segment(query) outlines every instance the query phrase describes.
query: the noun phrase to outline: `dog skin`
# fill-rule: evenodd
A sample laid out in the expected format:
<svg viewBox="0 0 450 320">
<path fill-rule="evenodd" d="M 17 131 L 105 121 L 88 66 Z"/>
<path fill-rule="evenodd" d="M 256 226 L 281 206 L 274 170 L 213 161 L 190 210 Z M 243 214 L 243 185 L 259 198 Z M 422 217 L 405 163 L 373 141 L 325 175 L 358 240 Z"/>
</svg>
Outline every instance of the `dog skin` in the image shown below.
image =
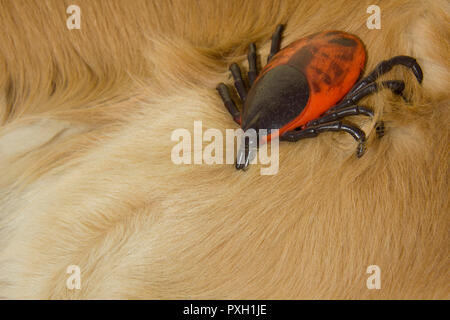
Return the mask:
<svg viewBox="0 0 450 320">
<path fill-rule="evenodd" d="M 449 5 L 447 1 L 223 1 L 76 1 L 82 10 L 81 30 L 68 30 L 66 4 L 61 1 L 5 1 L 0 3 L 0 196 L 0 297 L 6 299 L 439 299 L 449 299 L 449 149 L 450 94 Z M 364 99 L 361 104 L 374 109 L 374 119 L 359 116 L 349 119 L 363 128 L 368 137 L 366 154 L 358 160 L 354 155 L 355 141 L 344 133 L 328 133 L 296 143 L 280 142 L 280 171 L 274 176 L 261 176 L 257 165 L 245 172 L 236 171 L 233 165 L 176 165 L 170 160 L 172 130 L 191 127 L 199 119 L 205 128 L 237 128 L 214 90 L 218 82 L 231 83 L 227 66 L 236 61 L 247 71 L 246 50 L 252 40 L 257 46 L 261 61 L 265 61 L 270 49 L 270 36 L 279 22 L 286 25 L 281 47 L 320 30 L 340 30 L 355 34 L 363 40 L 368 54 L 365 75 L 381 61 L 399 54 L 415 57 L 423 69 L 424 80 L 421 86 L 406 68 L 396 67 L 381 79 L 405 79 L 408 102 L 386 90 Z M 66 287 L 67 266 L 78 265 L 81 271 L 81 289 L 72 291 Z M 366 28 L 367 7 L 374 4 L 381 8 L 381 30 Z M 378 265 L 381 271 L 381 290 L 369 290 L 366 285 L 369 265 Z M 381 140 L 375 136 L 375 123 L 383 119 L 387 131 Z"/>
</svg>

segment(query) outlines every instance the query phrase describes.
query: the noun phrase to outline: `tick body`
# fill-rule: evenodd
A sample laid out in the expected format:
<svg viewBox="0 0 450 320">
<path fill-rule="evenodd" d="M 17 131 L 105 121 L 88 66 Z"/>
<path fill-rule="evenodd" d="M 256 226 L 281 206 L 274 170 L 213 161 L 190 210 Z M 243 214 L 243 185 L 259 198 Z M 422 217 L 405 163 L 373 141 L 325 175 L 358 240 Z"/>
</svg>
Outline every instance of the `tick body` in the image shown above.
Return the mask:
<svg viewBox="0 0 450 320">
<path fill-rule="evenodd" d="M 355 126 L 345 124 L 338 120 L 348 116 L 361 114 L 373 117 L 373 112 L 369 109 L 356 104 L 360 99 L 385 87 L 390 89 L 395 93 L 401 95 L 404 88 L 404 82 L 399 80 L 385 81 L 380 86 L 375 81 L 380 75 L 389 71 L 393 66 L 401 64 L 410 68 L 418 80 L 422 81 L 422 72 L 415 59 L 407 56 L 398 56 L 382 62 L 366 77 L 358 80 L 364 69 L 366 58 L 364 46 L 361 40 L 355 36 L 341 31 L 324 31 L 296 41 L 279 51 L 282 26 L 278 26 L 272 38 L 272 45 L 267 64 L 258 75 L 256 64 L 256 51 L 254 43 L 250 45 L 248 57 L 249 65 L 248 80 L 250 88 L 248 92 L 237 63 L 230 66 L 236 89 L 243 103 L 243 109 L 241 113 L 231 98 L 227 87 L 222 83 L 218 85 L 217 89 L 225 105 L 235 120 L 244 131 L 265 129 L 269 132 L 261 139 L 264 143 L 277 136 L 282 140 L 295 141 L 316 136 L 324 131 L 343 131 L 349 133 L 358 141 L 357 156 L 361 157 L 365 150 L 365 133 Z M 238 152 L 236 169 L 245 169 L 253 156 L 256 143 L 250 141 L 243 144 Z"/>
</svg>

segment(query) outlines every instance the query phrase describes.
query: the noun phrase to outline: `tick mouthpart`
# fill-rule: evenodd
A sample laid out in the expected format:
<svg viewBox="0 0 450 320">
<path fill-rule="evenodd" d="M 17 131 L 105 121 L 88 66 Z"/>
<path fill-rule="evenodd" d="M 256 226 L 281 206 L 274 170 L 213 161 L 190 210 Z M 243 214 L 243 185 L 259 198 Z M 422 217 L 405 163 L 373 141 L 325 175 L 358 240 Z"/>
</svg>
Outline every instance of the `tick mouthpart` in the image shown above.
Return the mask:
<svg viewBox="0 0 450 320">
<path fill-rule="evenodd" d="M 237 170 L 243 170 L 245 171 L 248 167 L 251 161 L 255 158 L 257 150 L 257 135 L 256 138 L 250 137 L 244 135 L 241 140 L 241 143 L 239 149 L 237 153 L 236 162 L 235 166 Z"/>
</svg>

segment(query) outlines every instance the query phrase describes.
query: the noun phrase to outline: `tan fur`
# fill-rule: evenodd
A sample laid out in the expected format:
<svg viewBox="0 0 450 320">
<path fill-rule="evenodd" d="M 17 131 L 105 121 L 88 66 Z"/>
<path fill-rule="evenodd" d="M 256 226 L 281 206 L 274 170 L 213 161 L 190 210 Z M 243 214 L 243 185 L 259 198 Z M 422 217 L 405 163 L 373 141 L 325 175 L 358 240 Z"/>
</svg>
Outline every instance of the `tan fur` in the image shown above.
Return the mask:
<svg viewBox="0 0 450 320">
<path fill-rule="evenodd" d="M 449 6 L 447 1 L 381 1 L 382 30 L 366 29 L 367 7 L 377 1 L 155 1 L 22 1 L 0 2 L 0 175 L 0 297 L 5 298 L 271 298 L 329 298 L 333 299 L 428 298 L 449 299 L 449 179 L 450 63 Z M 357 117 L 350 120 L 361 124 L 369 137 L 368 151 L 360 160 L 354 156 L 355 142 L 345 134 L 326 133 L 315 139 L 280 144 L 280 171 L 275 176 L 261 176 L 258 165 L 243 174 L 230 165 L 174 165 L 170 160 L 172 130 L 185 127 L 192 132 L 194 120 L 202 120 L 204 128 L 236 128 L 214 90 L 219 81 L 231 82 L 226 67 L 235 60 L 245 67 L 246 47 L 254 40 L 264 62 L 268 53 L 270 35 L 278 23 L 287 23 L 282 45 L 320 30 L 338 29 L 357 34 L 367 46 L 369 71 L 381 60 L 400 54 L 415 56 L 424 69 L 424 85 L 417 85 L 411 73 L 398 66 L 382 79 L 405 79 L 411 106 L 386 91 L 363 101 L 376 110 L 375 120 Z M 82 30 L 68 30 L 65 25 L 67 5 L 79 4 L 82 11 Z M 82 290 L 66 289 L 66 267 L 79 264 L 82 274 Z M 368 290 L 366 268 L 373 263 L 381 268 L 382 290 Z M 374 136 L 374 123 L 383 118 L 388 130 L 381 140 Z"/>
</svg>

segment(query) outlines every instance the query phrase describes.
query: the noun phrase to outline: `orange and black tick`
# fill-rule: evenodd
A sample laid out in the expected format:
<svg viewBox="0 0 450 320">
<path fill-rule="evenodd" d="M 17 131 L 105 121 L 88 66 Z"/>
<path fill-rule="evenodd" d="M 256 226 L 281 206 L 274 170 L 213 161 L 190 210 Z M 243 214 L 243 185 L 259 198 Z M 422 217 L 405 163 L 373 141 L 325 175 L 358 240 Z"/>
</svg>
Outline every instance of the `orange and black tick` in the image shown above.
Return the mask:
<svg viewBox="0 0 450 320">
<path fill-rule="evenodd" d="M 397 56 L 379 63 L 373 71 L 358 81 L 366 62 L 365 48 L 361 40 L 354 35 L 339 31 L 324 31 L 301 39 L 292 43 L 280 51 L 281 34 L 284 26 L 279 25 L 272 37 L 271 51 L 266 65 L 258 75 L 256 59 L 256 48 L 254 43 L 250 44 L 248 56 L 249 69 L 248 74 L 249 88 L 248 92 L 239 67 L 235 62 L 231 65 L 230 70 L 234 79 L 234 84 L 238 94 L 243 103 L 243 109 L 241 113 L 231 98 L 228 88 L 223 82 L 216 87 L 228 111 L 245 132 L 253 128 L 257 133 L 261 129 L 266 129 L 267 133 L 262 139 L 265 143 L 279 135 L 280 140 L 295 141 L 305 138 L 310 138 L 327 131 L 342 131 L 351 134 L 358 143 L 357 156 L 361 157 L 365 150 L 365 133 L 356 126 L 343 123 L 339 120 L 347 116 L 358 115 L 374 116 L 372 110 L 356 104 L 362 98 L 377 91 L 381 88 L 387 88 L 396 94 L 401 95 L 405 85 L 401 80 L 383 81 L 380 86 L 375 82 L 378 77 L 392 69 L 396 65 L 403 65 L 411 69 L 420 84 L 423 78 L 422 70 L 414 58 L 407 56 Z M 254 155 L 249 154 L 251 150 L 255 150 L 259 141 L 245 140 L 238 152 L 236 164 L 236 169 L 245 169 Z"/>
</svg>

